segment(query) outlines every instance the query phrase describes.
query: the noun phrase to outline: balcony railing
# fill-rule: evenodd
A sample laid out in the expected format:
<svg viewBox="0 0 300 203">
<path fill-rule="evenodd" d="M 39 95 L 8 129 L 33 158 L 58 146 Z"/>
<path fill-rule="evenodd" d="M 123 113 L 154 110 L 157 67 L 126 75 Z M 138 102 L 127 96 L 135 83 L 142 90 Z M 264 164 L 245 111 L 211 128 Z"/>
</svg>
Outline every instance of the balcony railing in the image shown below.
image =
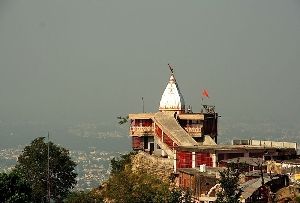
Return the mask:
<svg viewBox="0 0 300 203">
<path fill-rule="evenodd" d="M 152 134 L 154 133 L 154 129 L 153 126 L 131 126 L 130 129 L 130 135 L 139 135 L 148 134 Z"/>
<path fill-rule="evenodd" d="M 200 127 L 185 127 L 183 128 L 187 131 L 186 132 L 193 134 L 201 134 L 202 128 Z"/>
</svg>

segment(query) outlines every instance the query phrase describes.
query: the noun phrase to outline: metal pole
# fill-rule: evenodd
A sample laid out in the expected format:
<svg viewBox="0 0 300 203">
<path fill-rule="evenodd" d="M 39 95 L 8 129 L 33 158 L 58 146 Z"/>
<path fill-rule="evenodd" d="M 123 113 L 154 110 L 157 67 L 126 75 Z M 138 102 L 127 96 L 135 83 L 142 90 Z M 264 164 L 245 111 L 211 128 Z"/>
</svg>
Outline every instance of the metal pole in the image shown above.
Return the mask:
<svg viewBox="0 0 300 203">
<path fill-rule="evenodd" d="M 48 160 L 47 173 L 48 177 L 47 178 L 47 183 L 48 197 L 48 202 L 50 203 L 50 157 L 49 142 L 50 142 L 49 139 L 49 130 L 48 132 L 48 158 L 47 156 Z"/>
<path fill-rule="evenodd" d="M 144 98 L 142 96 L 142 104 L 143 114 L 144 112 Z"/>
</svg>

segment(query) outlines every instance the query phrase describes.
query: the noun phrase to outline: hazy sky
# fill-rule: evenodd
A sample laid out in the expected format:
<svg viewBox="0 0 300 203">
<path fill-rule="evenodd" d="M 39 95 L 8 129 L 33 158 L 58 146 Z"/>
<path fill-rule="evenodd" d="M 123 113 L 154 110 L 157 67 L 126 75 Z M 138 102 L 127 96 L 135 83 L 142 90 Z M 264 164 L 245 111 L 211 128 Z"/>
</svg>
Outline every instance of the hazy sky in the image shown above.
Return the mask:
<svg viewBox="0 0 300 203">
<path fill-rule="evenodd" d="M 134 0 L 0 0 L 0 120 L 14 122 L 27 120 L 40 122 L 58 122 L 95 120 L 101 122 L 113 122 L 117 115 L 142 111 L 141 96 L 145 97 L 145 111 L 157 111 L 160 99 L 169 77 L 168 63 L 175 64 L 175 73 L 187 105 L 191 104 L 194 111 L 199 111 L 201 90 L 207 88 L 211 97 L 209 103 L 215 104 L 223 119 L 278 120 L 291 121 L 295 124 L 300 124 L 300 1 L 264 0 L 241 1 L 237 0 L 216 1 Z"/>
</svg>

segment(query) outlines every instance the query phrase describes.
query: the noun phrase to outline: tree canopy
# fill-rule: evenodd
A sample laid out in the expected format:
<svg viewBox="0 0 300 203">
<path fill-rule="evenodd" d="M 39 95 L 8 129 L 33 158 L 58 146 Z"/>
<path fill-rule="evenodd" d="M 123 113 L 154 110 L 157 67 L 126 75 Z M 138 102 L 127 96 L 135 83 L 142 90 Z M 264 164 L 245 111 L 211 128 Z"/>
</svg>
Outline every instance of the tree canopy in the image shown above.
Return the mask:
<svg viewBox="0 0 300 203">
<path fill-rule="evenodd" d="M 51 142 L 47 143 L 44 142 L 45 137 L 39 137 L 32 141 L 30 145 L 25 147 L 22 153 L 18 158 L 18 162 L 16 166 L 16 171 L 31 185 L 33 198 L 33 202 L 44 202 L 47 200 L 48 192 L 48 182 L 50 190 L 51 199 L 59 201 L 68 195 L 70 189 L 74 187 L 76 183 L 75 179 L 77 175 L 74 171 L 76 164 L 75 162 L 71 160 L 68 150 L 62 147 L 58 146 Z M 48 179 L 48 143 L 49 145 L 49 182 Z"/>
<path fill-rule="evenodd" d="M 111 173 L 112 175 L 117 174 L 125 170 L 125 166 L 131 166 L 131 156 L 132 156 L 136 154 L 136 152 L 130 152 L 130 153 L 122 155 L 121 156 L 120 158 L 116 158 L 114 157 L 111 161 Z"/>
<path fill-rule="evenodd" d="M 4 202 L 7 203 L 24 203 L 31 202 L 31 195 L 32 191 L 30 186 L 26 181 L 21 178 L 20 174 L 14 171 L 15 172 L 5 173 L 0 173 L 0 203 Z"/>
<path fill-rule="evenodd" d="M 216 203 L 236 203 L 240 202 L 240 198 L 242 191 L 239 186 L 239 182 L 240 176 L 245 166 L 245 164 L 241 163 L 229 163 L 226 170 L 220 171 L 220 178 L 219 182 L 222 189 L 218 194 L 217 192 L 217 198 Z"/>
<path fill-rule="evenodd" d="M 77 191 L 71 192 L 68 196 L 64 201 L 66 203 L 85 203 L 83 202 L 103 203 L 103 199 L 101 195 L 101 194 L 98 193 L 96 189 L 94 189 L 90 191 Z"/>
<path fill-rule="evenodd" d="M 124 124 L 128 122 L 129 116 L 118 116 L 117 118 L 119 121 L 117 122 L 121 125 Z"/>
</svg>

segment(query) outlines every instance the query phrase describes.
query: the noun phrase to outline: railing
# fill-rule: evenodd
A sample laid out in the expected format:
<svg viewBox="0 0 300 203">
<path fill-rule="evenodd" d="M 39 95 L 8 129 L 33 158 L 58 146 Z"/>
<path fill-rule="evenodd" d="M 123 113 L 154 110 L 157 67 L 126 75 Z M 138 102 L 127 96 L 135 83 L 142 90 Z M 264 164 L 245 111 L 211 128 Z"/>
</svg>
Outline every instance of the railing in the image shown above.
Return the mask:
<svg viewBox="0 0 300 203">
<path fill-rule="evenodd" d="M 284 142 L 274 141 L 256 140 L 232 140 L 232 145 L 246 145 L 259 146 L 270 147 L 287 148 L 293 148 L 297 149 L 297 143 L 291 142 Z"/>
<path fill-rule="evenodd" d="M 130 129 L 130 134 L 133 135 L 147 134 L 151 134 L 154 133 L 154 128 L 151 126 L 131 126 Z"/>
<path fill-rule="evenodd" d="M 202 128 L 200 127 L 185 127 L 183 128 L 187 131 L 185 132 L 192 133 L 195 134 L 193 133 L 201 134 Z"/>
</svg>

